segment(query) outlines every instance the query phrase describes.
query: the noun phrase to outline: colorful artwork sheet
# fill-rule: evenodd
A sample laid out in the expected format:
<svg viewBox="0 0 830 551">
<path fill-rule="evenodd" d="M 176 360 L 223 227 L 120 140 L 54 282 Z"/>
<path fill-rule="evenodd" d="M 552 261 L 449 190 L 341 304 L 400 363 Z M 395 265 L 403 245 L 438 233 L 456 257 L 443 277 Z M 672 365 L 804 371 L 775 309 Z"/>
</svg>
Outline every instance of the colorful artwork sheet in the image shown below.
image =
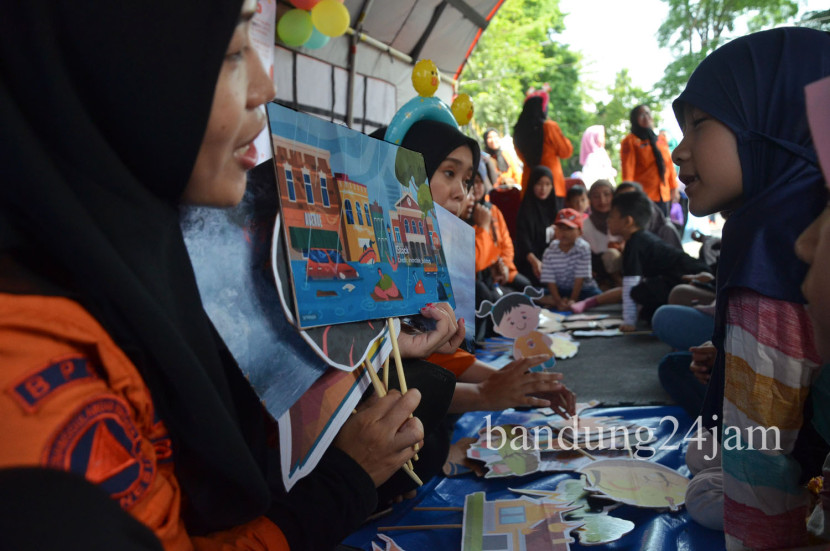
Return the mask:
<svg viewBox="0 0 830 551">
<path fill-rule="evenodd" d="M 415 314 L 425 303 L 444 301 L 456 307 L 437 217 L 420 155 L 344 127 L 272 103 L 267 106 L 282 221 L 289 261 L 297 326 L 304 328 Z"/>
<path fill-rule="evenodd" d="M 567 521 L 564 515 L 577 507 L 562 505 L 551 501 L 531 499 L 525 496 L 487 501 L 485 492 L 476 492 L 466 496 L 464 507 L 464 516 L 462 532 L 462 551 L 481 551 L 503 549 L 534 551 L 566 551 L 575 540 L 569 536 L 569 532 L 579 527 L 582 521 Z"/>
<path fill-rule="evenodd" d="M 830 118 L 830 77 L 826 77 L 805 87 L 806 104 L 808 120 L 817 154 L 826 182 L 830 182 L 830 126 L 828 122 Z"/>
<path fill-rule="evenodd" d="M 564 519 L 584 523 L 572 533 L 579 537 L 579 543 L 586 546 L 599 545 L 610 543 L 619 539 L 633 530 L 636 526 L 632 521 L 611 516 L 609 512 L 618 507 L 619 503 L 605 504 L 597 504 L 596 499 L 590 501 L 591 494 L 585 490 L 585 483 L 583 478 L 562 480 L 553 491 L 533 489 L 509 489 L 515 493 L 537 497 L 560 504 L 575 506 L 576 508 L 566 513 Z"/>
<path fill-rule="evenodd" d="M 587 477 L 586 489 L 592 492 L 597 492 L 613 500 L 638 507 L 677 510 L 685 503 L 685 496 L 689 479 L 674 470 L 655 462 L 633 459 L 607 459 L 594 462 L 578 470 Z"/>
</svg>

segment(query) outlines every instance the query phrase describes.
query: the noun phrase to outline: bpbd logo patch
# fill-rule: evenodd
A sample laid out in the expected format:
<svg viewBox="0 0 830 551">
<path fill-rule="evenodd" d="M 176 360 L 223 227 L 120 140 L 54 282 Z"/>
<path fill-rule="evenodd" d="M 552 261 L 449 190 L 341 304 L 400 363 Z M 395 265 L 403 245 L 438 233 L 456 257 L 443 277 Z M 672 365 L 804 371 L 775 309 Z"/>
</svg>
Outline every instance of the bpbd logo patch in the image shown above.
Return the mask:
<svg viewBox="0 0 830 551">
<path fill-rule="evenodd" d="M 91 482 L 102 488 L 125 509 L 129 509 L 149 487 L 155 474 L 154 464 L 141 445 L 141 435 L 130 417 L 128 405 L 121 399 L 111 395 L 94 399 L 76 411 L 52 439 L 44 454 L 43 463 L 49 467 L 75 472 L 83 475 Z"/>
<path fill-rule="evenodd" d="M 47 366 L 27 375 L 7 390 L 20 405 L 28 412 L 32 413 L 38 410 L 42 403 L 58 391 L 66 388 L 77 382 L 98 378 L 96 374 L 86 358 L 67 358 L 56 361 Z"/>
</svg>

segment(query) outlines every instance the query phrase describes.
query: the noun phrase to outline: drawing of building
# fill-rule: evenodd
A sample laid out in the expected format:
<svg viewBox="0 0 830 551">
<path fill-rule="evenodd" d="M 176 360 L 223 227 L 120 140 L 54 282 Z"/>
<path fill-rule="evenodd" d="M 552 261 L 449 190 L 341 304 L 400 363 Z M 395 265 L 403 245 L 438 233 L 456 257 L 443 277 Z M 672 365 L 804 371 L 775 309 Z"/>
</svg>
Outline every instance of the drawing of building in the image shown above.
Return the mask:
<svg viewBox="0 0 830 551">
<path fill-rule="evenodd" d="M 331 170 L 329 151 L 291 140 L 272 134 L 275 170 L 280 196 L 282 223 L 288 227 L 290 260 L 301 260 L 307 258 L 309 249 L 315 248 L 342 250 L 340 221 L 341 203 L 340 195 Z"/>
<path fill-rule="evenodd" d="M 346 174 L 336 173 L 335 180 L 342 204 L 341 229 L 345 260 L 364 263 L 378 262 L 380 258 L 376 246 L 377 242 L 372 215 L 370 209 L 367 186 L 350 180 Z"/>
<path fill-rule="evenodd" d="M 559 505 L 549 501 L 532 499 L 525 496 L 513 499 L 486 501 L 484 491 L 467 495 L 464 510 L 464 538 L 462 544 L 462 551 L 471 551 L 475 549 L 486 549 L 492 551 L 518 551 L 529 549 L 540 551 L 567 551 L 570 543 L 575 541 L 568 533 L 584 523 L 564 520 L 561 515 L 577 507 Z"/>
<path fill-rule="evenodd" d="M 376 200 L 370 206 L 370 212 L 375 238 L 375 246 L 378 252 L 380 261 L 394 263 L 398 257 L 394 253 L 394 240 L 392 232 L 391 224 L 385 219 L 383 207 L 380 206 Z"/>
<path fill-rule="evenodd" d="M 391 223 L 393 228 L 397 254 L 399 260 L 406 260 L 407 262 L 420 264 L 432 261 L 432 251 L 431 240 L 428 239 L 431 225 L 425 217 L 423 212 L 417 202 L 410 193 L 405 193 L 395 205 L 394 210 L 390 213 Z"/>
</svg>

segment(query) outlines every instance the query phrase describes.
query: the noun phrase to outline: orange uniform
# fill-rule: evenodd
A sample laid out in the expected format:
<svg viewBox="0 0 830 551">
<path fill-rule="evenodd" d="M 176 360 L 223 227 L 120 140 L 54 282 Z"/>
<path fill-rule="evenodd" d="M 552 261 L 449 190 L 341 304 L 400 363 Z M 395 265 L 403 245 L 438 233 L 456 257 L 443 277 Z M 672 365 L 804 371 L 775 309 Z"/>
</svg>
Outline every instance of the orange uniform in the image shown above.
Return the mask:
<svg viewBox="0 0 830 551">
<path fill-rule="evenodd" d="M 264 516 L 230 530 L 215 533 L 205 537 L 189 537 L 181 517 L 182 495 L 175 475 L 170 437 L 163 423 L 156 417 L 150 393 L 137 369 L 94 318 L 77 303 L 66 298 L 0 294 L 0 401 L 0 468 L 21 467 L 42 467 L 76 472 L 105 490 L 120 506 L 153 531 L 166 549 L 178 551 L 287 550 L 289 546 L 281 530 Z"/>
<path fill-rule="evenodd" d="M 509 270 L 508 282 L 512 282 L 518 272 L 514 263 L 514 247 L 504 218 L 499 208 L 492 204 L 490 209 L 491 217 L 491 231 L 486 231 L 479 226 L 475 226 L 475 271 L 479 272 L 488 268 L 501 258 Z M 494 232 L 497 238 L 492 237 Z"/>
<path fill-rule="evenodd" d="M 565 179 L 560 160 L 569 158 L 573 153 L 573 146 L 569 139 L 565 137 L 557 123 L 551 120 L 545 120 L 543 127 L 543 144 L 540 162 L 539 164 L 547 167 L 551 170 L 553 177 L 554 194 L 558 197 L 566 197 Z M 522 159 L 525 164 L 522 179 L 522 194 L 526 193 L 530 173 L 534 167 L 527 166 L 526 160 Z M 517 151 L 520 157 L 522 155 Z"/>
<path fill-rule="evenodd" d="M 456 378 L 460 377 L 467 369 L 475 363 L 476 359 L 474 355 L 458 348 L 453 354 L 447 354 L 435 353 L 426 358 L 426 361 L 444 368 L 455 374 Z"/>
<path fill-rule="evenodd" d="M 660 137 L 657 141 L 657 146 L 663 157 L 665 164 L 665 178 L 661 181 L 653 151 L 649 141 L 642 140 L 633 134 L 628 134 L 621 143 L 620 152 L 622 181 L 632 181 L 640 183 L 645 193 L 655 202 L 671 202 L 671 191 L 677 187 L 676 172 L 667 143 Z"/>
</svg>

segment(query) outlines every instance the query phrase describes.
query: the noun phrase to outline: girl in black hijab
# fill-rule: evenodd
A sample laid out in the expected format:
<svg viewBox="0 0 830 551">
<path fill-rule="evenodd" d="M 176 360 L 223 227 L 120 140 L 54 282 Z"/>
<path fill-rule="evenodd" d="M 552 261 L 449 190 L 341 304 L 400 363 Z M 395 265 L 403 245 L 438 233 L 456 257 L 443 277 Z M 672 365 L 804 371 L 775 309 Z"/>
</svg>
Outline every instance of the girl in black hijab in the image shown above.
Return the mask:
<svg viewBox="0 0 830 551">
<path fill-rule="evenodd" d="M 324 549 L 333 547 L 375 508 L 376 487 L 412 455 L 411 446 L 421 438 L 420 422 L 407 419 L 420 397 L 393 393 L 351 417 L 332 447 L 314 472 L 287 495 L 281 485 L 275 436 L 260 404 L 205 314 L 179 226 L 177 206 L 180 201 L 217 206 L 236 204 L 245 190 L 245 173 L 256 161 L 253 140 L 266 123 L 261 107 L 275 93 L 247 37 L 256 1 L 123 1 L 82 4 L 57 0 L 10 0 L 0 8 L 0 113 L 5 184 L 0 187 L 0 381 L 10 392 L 0 393 L 0 529 L 4 544 L 16 549 L 147 549 L 191 547 L 187 539 L 204 535 L 232 545 L 251 537 L 269 549 Z M 79 518 L 75 511 L 95 511 L 94 521 Z"/>
<path fill-rule="evenodd" d="M 553 176 L 549 168 L 540 165 L 533 168 L 529 177 L 527 191 L 522 200 L 517 219 L 517 238 L 515 242 L 516 253 L 515 260 L 519 272 L 525 276 L 536 286 L 541 285 L 539 279 L 541 272 L 541 259 L 545 250 L 553 236 L 553 223 L 558 210 L 556 197 L 553 192 Z"/>
</svg>

